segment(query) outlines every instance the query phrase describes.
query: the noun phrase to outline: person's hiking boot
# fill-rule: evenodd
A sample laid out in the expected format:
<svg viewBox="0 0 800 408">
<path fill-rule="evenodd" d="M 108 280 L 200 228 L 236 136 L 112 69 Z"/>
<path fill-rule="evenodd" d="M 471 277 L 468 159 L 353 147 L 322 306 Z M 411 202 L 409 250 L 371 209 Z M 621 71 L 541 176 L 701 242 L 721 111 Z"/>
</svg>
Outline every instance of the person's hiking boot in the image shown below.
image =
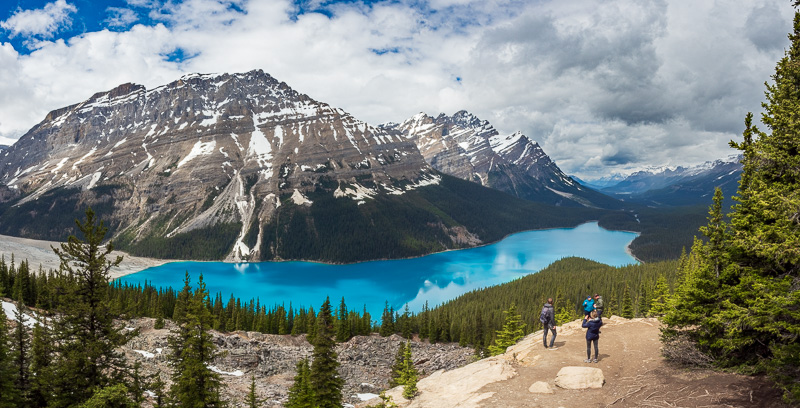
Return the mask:
<svg viewBox="0 0 800 408">
<path fill-rule="evenodd" d="M 591 363 L 592 360 L 588 359 L 586 359 L 585 358 L 584 363 Z"/>
<path fill-rule="evenodd" d="M 558 348 L 559 347 L 552 346 L 547 350 L 557 350 Z"/>
<path fill-rule="evenodd" d="M 593 359 L 592 362 L 594 363 L 598 363 L 598 360 L 597 359 Z"/>
</svg>

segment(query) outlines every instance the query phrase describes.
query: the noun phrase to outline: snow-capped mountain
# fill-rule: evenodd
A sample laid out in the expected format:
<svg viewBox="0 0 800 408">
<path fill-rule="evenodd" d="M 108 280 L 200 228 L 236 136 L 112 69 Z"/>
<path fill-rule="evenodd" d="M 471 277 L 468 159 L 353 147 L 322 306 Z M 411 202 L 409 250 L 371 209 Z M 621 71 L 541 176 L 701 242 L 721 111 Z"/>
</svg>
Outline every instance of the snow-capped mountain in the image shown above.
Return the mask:
<svg viewBox="0 0 800 408">
<path fill-rule="evenodd" d="M 409 140 L 415 142 L 426 161 L 434 168 L 445 173 L 489 187 L 497 189 L 528 200 L 558 205 L 615 208 L 619 206 L 615 200 L 584 187 L 562 172 L 537 143 L 520 132 L 502 136 L 488 121 L 482 120 L 465 111 L 460 111 L 451 116 L 441 115 L 433 117 L 421 112 L 399 124 L 393 123 L 383 125 L 383 129 L 397 129 Z"/>
<path fill-rule="evenodd" d="M 139 85 L 125 84 L 109 91 L 98 93 L 81 103 L 53 111 L 0 156 L 0 180 L 6 190 L 22 196 L 17 207 L 58 191 L 75 191 L 80 200 L 91 206 L 112 198 L 115 204 L 109 221 L 120 226 L 118 233 L 125 241 L 136 242 L 155 233 L 170 237 L 201 228 L 233 223 L 239 228 L 230 260 L 262 258 L 263 225 L 286 198 L 298 206 L 311 205 L 309 195 L 322 188 L 335 196 L 363 202 L 381 194 L 402 194 L 419 186 L 438 183 L 441 177 L 423 161 L 414 144 L 399 135 L 361 122 L 347 113 L 299 93 L 260 70 L 242 74 L 188 75 L 167 85 L 148 90 Z M 87 192 L 107 192 L 108 198 L 94 197 Z"/>
<path fill-rule="evenodd" d="M 616 184 L 602 189 L 601 191 L 624 200 L 641 202 L 651 205 L 678 205 L 709 204 L 715 188 L 720 187 L 727 198 L 732 196 L 737 190 L 742 168 L 740 161 L 741 156 L 731 156 L 725 159 L 710 161 L 695 166 L 661 167 L 639 171 L 631 174 Z"/>
<path fill-rule="evenodd" d="M 310 259 L 344 262 L 368 259 L 414 256 L 444 249 L 478 245 L 524 229 L 575 225 L 588 215 L 542 207 L 442 174 L 426 163 L 413 141 L 396 130 L 373 127 L 332 106 L 302 94 L 260 70 L 240 74 L 188 75 L 166 85 L 149 90 L 140 85 L 124 84 L 82 102 L 50 112 L 45 119 L 0 154 L 0 234 L 59 240 L 74 232 L 74 219 L 81 219 L 88 205 L 105 221 L 118 247 L 134 254 L 164 258 L 245 260 Z M 514 151 L 514 138 L 505 141 L 495 138 L 488 148 L 506 152 Z"/>
</svg>

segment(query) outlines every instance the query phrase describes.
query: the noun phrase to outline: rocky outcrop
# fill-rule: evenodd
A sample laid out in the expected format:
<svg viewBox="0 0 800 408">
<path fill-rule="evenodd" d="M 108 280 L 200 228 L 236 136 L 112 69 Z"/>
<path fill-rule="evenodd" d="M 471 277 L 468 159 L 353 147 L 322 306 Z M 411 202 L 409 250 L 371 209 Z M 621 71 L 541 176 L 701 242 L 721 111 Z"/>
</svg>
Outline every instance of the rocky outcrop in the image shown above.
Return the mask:
<svg viewBox="0 0 800 408">
<path fill-rule="evenodd" d="M 416 144 L 426 161 L 434 168 L 444 173 L 500 190 L 528 200 L 557 205 L 618 208 L 619 202 L 581 185 L 562 172 L 537 143 L 520 132 L 502 136 L 488 121 L 482 120 L 465 111 L 460 111 L 451 116 L 441 114 L 436 117 L 421 113 L 400 123 L 384 124 L 383 128 L 401 131 L 404 136 Z"/>
<path fill-rule="evenodd" d="M 212 332 L 214 341 L 220 354 L 211 365 L 212 369 L 220 373 L 226 385 L 224 392 L 227 400 L 238 406 L 249 389 L 251 376 L 255 378 L 260 398 L 267 399 L 267 406 L 282 406 L 288 395 L 288 389 L 293 382 L 297 362 L 304 358 L 310 358 L 313 348 L 303 335 L 298 336 L 265 334 L 254 332 L 238 332 L 227 334 Z M 355 403 L 360 401 L 356 394 L 375 393 L 387 388 L 391 370 L 398 347 L 406 340 L 399 336 L 382 337 L 374 335 L 353 337 L 350 341 L 336 345 L 336 350 L 340 364 L 339 373 L 345 381 L 344 392 L 346 402 Z M 172 372 L 166 360 L 170 352 L 167 340 L 172 324 L 169 320 L 165 329 L 153 330 L 153 319 L 137 319 L 126 323 L 127 327 L 140 330 L 140 334 L 129 341 L 124 348 L 125 354 L 130 361 L 141 363 L 144 374 L 152 374 L 161 371 L 163 379 L 168 382 L 168 373 Z M 473 360 L 473 350 L 450 343 L 432 343 L 412 341 L 412 353 L 417 369 L 424 375 L 434 373 L 438 376 L 464 365 Z"/>
</svg>

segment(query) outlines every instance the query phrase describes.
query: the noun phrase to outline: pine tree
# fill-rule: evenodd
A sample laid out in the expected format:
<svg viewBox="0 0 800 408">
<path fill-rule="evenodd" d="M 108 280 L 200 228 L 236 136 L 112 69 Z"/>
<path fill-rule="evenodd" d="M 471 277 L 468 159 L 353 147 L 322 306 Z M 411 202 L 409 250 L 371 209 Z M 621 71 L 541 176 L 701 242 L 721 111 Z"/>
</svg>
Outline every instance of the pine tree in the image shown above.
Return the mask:
<svg viewBox="0 0 800 408">
<path fill-rule="evenodd" d="M 648 296 L 649 295 L 646 284 L 643 280 L 640 285 L 638 297 L 638 308 L 635 316 L 644 317 L 648 315 L 651 301 Z"/>
<path fill-rule="evenodd" d="M 402 384 L 401 380 L 402 372 L 404 367 L 405 351 L 405 344 L 400 342 L 395 356 L 395 360 L 392 366 L 391 371 L 389 383 L 389 387 L 392 388 Z"/>
<path fill-rule="evenodd" d="M 55 371 L 52 387 L 56 398 L 51 402 L 54 407 L 71 406 L 87 401 L 95 391 L 123 381 L 126 373 L 125 359 L 118 350 L 134 333 L 124 335 L 120 326 L 115 324 L 108 297 L 109 274 L 110 269 L 119 265 L 123 258 L 119 256 L 112 260 L 108 259 L 114 248 L 112 243 L 102 244 L 108 230 L 101 221 L 97 221 L 92 210 L 87 208 L 85 223 L 75 220 L 84 240 L 72 236 L 55 251 L 61 262 L 58 279 L 58 290 L 60 297 L 58 304 L 59 318 L 53 320 L 57 360 L 53 363 Z"/>
<path fill-rule="evenodd" d="M 32 405 L 38 407 L 46 407 L 52 398 L 52 392 L 51 388 L 53 372 L 53 366 L 52 368 L 54 347 L 49 328 L 45 325 L 36 322 L 33 329 L 33 333 L 31 345 L 31 361 L 30 370 L 32 378 L 31 387 L 30 400 Z"/>
<path fill-rule="evenodd" d="M 625 318 L 630 319 L 634 317 L 633 305 L 631 296 L 630 289 L 626 282 L 623 298 L 621 312 L 620 316 Z"/>
<path fill-rule="evenodd" d="M 404 351 L 403 356 L 403 363 L 399 383 L 404 386 L 403 397 L 410 400 L 414 398 L 418 391 L 417 386 L 418 376 L 418 372 L 414 366 L 410 341 L 408 341 L 402 347 Z"/>
<path fill-rule="evenodd" d="M 165 391 L 166 384 L 165 383 L 161 376 L 161 371 L 159 370 L 150 377 L 150 390 L 154 393 L 152 404 L 153 402 L 153 408 L 164 408 L 168 406 L 167 395 Z"/>
<path fill-rule="evenodd" d="M 185 311 L 181 320 L 175 322 L 178 326 L 168 339 L 172 352 L 170 358 L 173 368 L 173 381 L 170 391 L 170 399 L 179 406 L 188 407 L 201 407 L 206 408 L 224 406 L 220 396 L 221 382 L 219 375 L 211 370 L 208 366 L 213 360 L 216 355 L 216 349 L 209 331 L 213 323 L 213 317 L 210 311 L 208 296 L 201 274 L 193 294 L 178 301 L 187 303 L 182 306 Z M 187 275 L 182 293 L 187 293 L 191 291 Z"/>
<path fill-rule="evenodd" d="M 302 359 L 297 363 L 296 370 L 297 372 L 294 378 L 294 382 L 288 392 L 288 400 L 286 404 L 286 408 L 316 408 L 314 392 L 311 382 L 311 377 L 308 359 Z"/>
<path fill-rule="evenodd" d="M 30 339 L 28 331 L 24 325 L 32 319 L 26 315 L 26 308 L 23 299 L 22 290 L 23 284 L 15 284 L 16 288 L 17 307 L 14 318 L 17 322 L 13 336 L 13 348 L 12 359 L 15 372 L 15 387 L 20 398 L 20 406 L 29 405 L 30 399 Z M 23 282 L 18 276 L 17 282 Z M 6 317 L 0 315 L 0 319 Z"/>
<path fill-rule="evenodd" d="M 656 283 L 652 300 L 651 301 L 649 310 L 647 315 L 659 317 L 664 315 L 667 312 L 671 299 L 669 291 L 669 286 L 664 275 L 660 274 Z"/>
<path fill-rule="evenodd" d="M 420 318 L 420 324 L 419 333 L 420 339 L 425 339 L 429 337 L 429 325 L 430 313 L 428 305 L 428 301 L 426 300 L 421 313 L 418 315 Z"/>
<path fill-rule="evenodd" d="M 256 390 L 256 386 L 255 377 L 251 375 L 251 381 L 248 393 L 245 399 L 245 403 L 247 408 L 257 408 L 263 404 L 264 400 L 258 398 Z"/>
<path fill-rule="evenodd" d="M 15 408 L 20 397 L 18 390 L 14 387 L 15 377 L 15 371 L 13 367 L 12 356 L 8 334 L 8 330 L 5 313 L 0 310 L 0 408 Z"/>
<path fill-rule="evenodd" d="M 333 338 L 333 319 L 329 297 L 326 298 L 317 316 L 317 329 L 314 339 L 310 377 L 316 403 L 319 408 L 340 408 L 342 399 L 342 389 L 344 382 L 338 373 L 339 364 L 335 350 L 335 342 Z"/>
<path fill-rule="evenodd" d="M 724 367 L 766 368 L 771 377 L 783 391 L 786 400 L 800 402 L 800 345 L 798 341 L 800 322 L 800 290 L 796 287 L 800 277 L 800 141 L 800 85 L 800 12 L 795 12 L 793 31 L 789 36 L 792 45 L 777 65 L 772 84 L 768 84 L 761 122 L 769 128 L 769 133 L 759 130 L 752 122 L 752 112 L 746 116 L 742 143 L 731 142 L 731 146 L 742 151 L 743 170 L 729 225 L 724 224 L 720 208 L 721 195 L 716 191 L 714 203 L 709 213 L 709 224 L 702 231 L 708 238 L 708 244 L 696 242 L 674 297 L 673 308 L 664 317 L 664 337 L 685 336 L 695 343 L 700 351 L 712 357 L 715 364 Z"/>
<path fill-rule="evenodd" d="M 411 316 L 408 303 L 404 308 L 404 312 L 402 316 L 402 320 L 401 327 L 402 336 L 407 339 L 410 339 L 412 335 Z"/>
<path fill-rule="evenodd" d="M 386 301 L 384 310 L 382 316 L 381 323 L 380 336 L 387 337 L 395 333 L 394 324 L 394 314 L 393 310 L 389 307 L 388 301 Z"/>
<path fill-rule="evenodd" d="M 99 389 L 92 395 L 90 399 L 80 406 L 80 408 L 138 408 L 139 406 L 136 402 L 129 397 L 129 390 L 124 384 L 116 384 L 105 387 Z"/>
<path fill-rule="evenodd" d="M 346 305 L 344 297 L 342 297 L 340 305 L 338 312 L 338 318 L 336 324 L 336 342 L 345 342 L 350 339 L 350 325 L 348 319 L 348 314 Z"/>
<path fill-rule="evenodd" d="M 503 328 L 497 331 L 496 334 L 495 343 L 489 346 L 488 348 L 490 355 L 497 355 L 505 353 L 507 348 L 515 344 L 520 338 L 524 337 L 524 329 L 525 325 L 522 321 L 521 316 L 517 313 L 516 304 L 512 303 L 508 310 L 504 311 L 505 316 L 505 322 Z"/>
</svg>

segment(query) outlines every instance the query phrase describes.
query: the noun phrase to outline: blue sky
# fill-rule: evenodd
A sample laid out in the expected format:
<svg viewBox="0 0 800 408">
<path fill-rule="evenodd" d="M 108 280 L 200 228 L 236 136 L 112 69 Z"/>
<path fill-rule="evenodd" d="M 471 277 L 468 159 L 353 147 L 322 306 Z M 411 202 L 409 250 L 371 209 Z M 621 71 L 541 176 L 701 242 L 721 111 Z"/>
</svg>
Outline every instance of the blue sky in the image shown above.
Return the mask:
<svg viewBox="0 0 800 408">
<path fill-rule="evenodd" d="M 519 130 L 538 142 L 564 171 L 589 179 L 611 172 L 630 172 L 647 166 L 695 164 L 733 154 L 726 141 L 740 138 L 745 113 L 759 111 L 765 85 L 787 45 L 793 10 L 786 0 L 655 0 L 644 2 L 636 0 L 348 0 L 336 1 L 314 0 L 11 0 L 0 5 L 0 143 L 12 143 L 54 109 L 79 102 L 96 93 L 130 81 L 154 88 L 188 73 L 242 72 L 260 68 L 309 96 L 344 109 L 371 124 L 403 120 L 419 112 L 451 114 L 463 108 L 490 122 L 503 134 Z"/>
</svg>

